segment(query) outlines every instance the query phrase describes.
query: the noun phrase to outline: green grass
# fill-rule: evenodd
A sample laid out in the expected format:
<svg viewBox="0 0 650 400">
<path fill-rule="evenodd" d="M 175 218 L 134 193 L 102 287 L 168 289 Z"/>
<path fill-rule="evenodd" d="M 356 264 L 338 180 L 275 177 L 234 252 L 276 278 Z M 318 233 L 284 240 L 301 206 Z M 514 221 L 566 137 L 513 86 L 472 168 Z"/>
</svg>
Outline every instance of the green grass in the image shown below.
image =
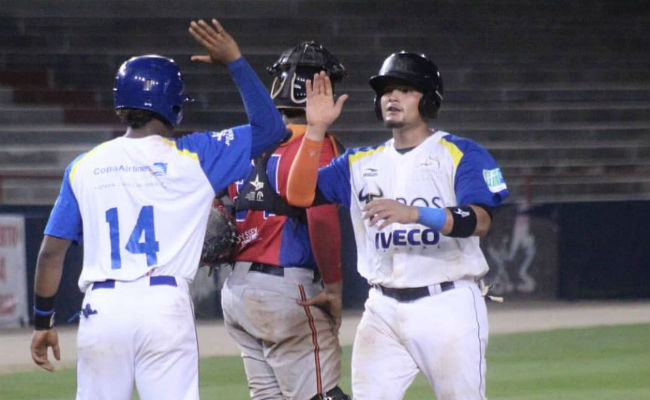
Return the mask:
<svg viewBox="0 0 650 400">
<path fill-rule="evenodd" d="M 650 325 L 626 325 L 622 326 L 563 330 L 545 332 L 502 335 L 491 337 L 487 355 L 488 368 L 487 393 L 490 400 L 508 399 L 529 400 L 553 399 L 558 400 L 648 400 L 650 396 L 649 378 L 650 374 Z M 34 400 L 43 399 L 53 400 L 74 398 L 75 386 L 74 370 L 62 370 L 51 374 L 44 372 L 18 373 L 0 375 L 0 400 L 26 399 Z M 207 399 L 246 400 L 248 396 L 242 363 L 239 357 L 220 357 L 201 360 L 201 397 Z M 423 377 L 419 375 L 404 397 L 408 400 L 432 399 L 432 393 Z M 350 389 L 350 348 L 346 346 L 344 350 L 342 387 L 349 393 Z"/>
</svg>

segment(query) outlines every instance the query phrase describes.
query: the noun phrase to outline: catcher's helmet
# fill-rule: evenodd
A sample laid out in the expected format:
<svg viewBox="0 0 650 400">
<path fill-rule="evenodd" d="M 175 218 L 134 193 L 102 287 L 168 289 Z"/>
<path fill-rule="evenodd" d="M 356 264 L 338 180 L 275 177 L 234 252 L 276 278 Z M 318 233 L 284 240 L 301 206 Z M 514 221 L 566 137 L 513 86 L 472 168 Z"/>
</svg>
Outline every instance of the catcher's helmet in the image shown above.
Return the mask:
<svg viewBox="0 0 650 400">
<path fill-rule="evenodd" d="M 313 78 L 314 74 L 323 70 L 328 74 L 333 84 L 340 82 L 346 74 L 346 69 L 325 47 L 315 41 L 301 42 L 295 47 L 284 51 L 273 65 L 267 67 L 267 71 L 274 77 L 271 89 L 271 95 L 278 109 L 287 108 L 305 108 L 306 92 L 305 81 Z"/>
<path fill-rule="evenodd" d="M 113 90 L 114 94 L 114 105 L 115 109 L 127 108 L 149 110 L 159 115 L 172 126 L 176 126 L 181 122 L 183 115 L 182 110 L 184 102 L 194 101 L 185 94 L 183 78 L 179 67 L 172 59 L 156 55 L 144 55 L 130 58 L 121 65 L 116 76 Z"/>
<path fill-rule="evenodd" d="M 423 96 L 419 104 L 419 111 L 421 115 L 430 118 L 435 117 L 443 99 L 443 82 L 437 66 L 424 55 L 402 51 L 392 54 L 385 59 L 378 74 L 371 77 L 369 83 L 376 93 L 374 101 L 376 114 L 379 119 L 383 119 L 380 102 L 381 97 L 385 92 L 385 88 L 390 84 L 399 83 L 413 87 L 422 92 Z"/>
</svg>

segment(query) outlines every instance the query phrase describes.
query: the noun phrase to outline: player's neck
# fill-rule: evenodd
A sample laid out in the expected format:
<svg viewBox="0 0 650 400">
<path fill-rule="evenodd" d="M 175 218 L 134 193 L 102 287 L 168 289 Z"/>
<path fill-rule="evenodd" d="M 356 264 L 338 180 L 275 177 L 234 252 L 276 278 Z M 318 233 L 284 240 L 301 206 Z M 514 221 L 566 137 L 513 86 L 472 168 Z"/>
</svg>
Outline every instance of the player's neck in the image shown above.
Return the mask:
<svg viewBox="0 0 650 400">
<path fill-rule="evenodd" d="M 429 128 L 426 124 L 407 128 L 393 128 L 394 147 L 397 149 L 410 148 L 416 147 L 424 141 L 435 132 L 434 130 Z"/>
<path fill-rule="evenodd" d="M 155 119 L 153 119 L 140 128 L 135 128 L 129 127 L 123 137 L 132 138 L 141 138 L 154 135 L 157 135 L 165 137 L 173 137 L 173 128 Z"/>
</svg>

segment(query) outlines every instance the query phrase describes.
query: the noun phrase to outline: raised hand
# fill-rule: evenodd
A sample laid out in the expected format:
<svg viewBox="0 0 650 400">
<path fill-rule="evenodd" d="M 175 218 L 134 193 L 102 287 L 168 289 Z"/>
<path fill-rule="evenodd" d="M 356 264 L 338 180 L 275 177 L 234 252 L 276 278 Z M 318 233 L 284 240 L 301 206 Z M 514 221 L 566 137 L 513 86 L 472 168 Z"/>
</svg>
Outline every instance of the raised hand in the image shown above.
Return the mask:
<svg viewBox="0 0 650 400">
<path fill-rule="evenodd" d="M 317 127 L 326 130 L 340 115 L 344 102 L 347 100 L 348 96 L 344 94 L 334 101 L 332 85 L 329 76 L 323 71 L 314 75 L 313 81 L 306 81 L 306 116 L 308 127 Z"/>
<path fill-rule="evenodd" d="M 190 22 L 189 32 L 194 38 L 208 53 L 207 55 L 193 55 L 190 60 L 200 62 L 227 65 L 241 57 L 241 52 L 236 42 L 232 37 L 221 25 L 216 19 L 211 19 L 211 25 L 202 20 L 194 21 Z"/>
</svg>

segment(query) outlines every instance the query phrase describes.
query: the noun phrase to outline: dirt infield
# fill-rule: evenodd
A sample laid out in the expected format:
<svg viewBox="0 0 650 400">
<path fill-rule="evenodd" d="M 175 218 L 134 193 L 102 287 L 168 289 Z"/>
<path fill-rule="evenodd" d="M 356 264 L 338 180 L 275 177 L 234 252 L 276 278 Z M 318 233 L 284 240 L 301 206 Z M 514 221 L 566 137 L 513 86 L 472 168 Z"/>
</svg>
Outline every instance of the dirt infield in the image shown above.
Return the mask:
<svg viewBox="0 0 650 400">
<path fill-rule="evenodd" d="M 612 301 L 608 302 L 507 302 L 503 304 L 489 303 L 489 313 L 490 335 L 518 332 L 550 330 L 563 328 L 640 323 L 650 323 L 650 301 Z M 38 369 L 32 362 L 29 353 L 31 329 L 17 329 L 0 331 L 0 373 L 34 370 Z M 237 355 L 238 351 L 235 344 L 225 331 L 222 321 L 199 321 L 197 327 L 201 357 L 224 355 Z M 68 326 L 58 328 L 62 357 L 62 361 L 54 363 L 57 368 L 73 368 L 76 362 L 76 326 Z M 344 317 L 340 338 L 342 345 L 348 345 L 352 343 L 360 312 L 349 312 Z"/>
</svg>

